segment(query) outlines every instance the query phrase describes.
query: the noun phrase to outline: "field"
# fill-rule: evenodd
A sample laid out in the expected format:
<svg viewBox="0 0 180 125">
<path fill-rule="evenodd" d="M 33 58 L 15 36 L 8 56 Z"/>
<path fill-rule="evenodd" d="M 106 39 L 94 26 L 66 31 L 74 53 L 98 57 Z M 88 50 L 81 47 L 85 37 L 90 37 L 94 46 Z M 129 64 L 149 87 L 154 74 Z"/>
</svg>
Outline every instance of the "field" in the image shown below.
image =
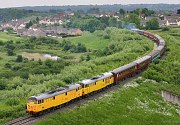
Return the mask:
<svg viewBox="0 0 180 125">
<path fill-rule="evenodd" d="M 87 32 L 86 31 L 83 35 L 83 37 L 70 38 L 66 38 L 69 40 L 73 43 L 77 43 L 79 42 L 85 45 L 87 48 L 92 49 L 101 49 L 106 47 L 107 46 L 108 46 L 109 41 L 110 43 L 109 39 L 105 39 L 101 38 L 96 35 L 95 36 L 96 32 L 92 34 Z"/>
<path fill-rule="evenodd" d="M 16 36 L 16 34 L 9 34 L 5 32 L 0 32 L 0 41 L 4 41 L 13 40 L 14 41 L 23 40 L 24 38 Z"/>
<path fill-rule="evenodd" d="M 104 97 L 94 101 L 90 101 L 90 102 L 74 110 L 70 110 L 66 112 L 61 112 L 54 115 L 40 122 L 36 123 L 36 125 L 47 125 L 51 124 L 56 125 L 85 125 L 92 125 L 96 124 L 101 125 L 151 125 L 149 124 L 158 125 L 176 125 L 180 124 L 180 106 L 167 102 L 165 102 L 161 96 L 161 90 L 167 90 L 173 92 L 180 95 L 180 62 L 180 56 L 179 58 L 180 50 L 180 44 L 178 40 L 180 33 L 180 28 L 173 28 L 168 31 L 160 31 L 162 30 L 155 31 L 151 31 L 158 34 L 164 38 L 167 46 L 167 50 L 166 57 L 162 60 L 151 65 L 143 74 L 141 78 L 136 79 L 136 80 L 125 85 L 118 90 L 105 96 Z"/>
</svg>

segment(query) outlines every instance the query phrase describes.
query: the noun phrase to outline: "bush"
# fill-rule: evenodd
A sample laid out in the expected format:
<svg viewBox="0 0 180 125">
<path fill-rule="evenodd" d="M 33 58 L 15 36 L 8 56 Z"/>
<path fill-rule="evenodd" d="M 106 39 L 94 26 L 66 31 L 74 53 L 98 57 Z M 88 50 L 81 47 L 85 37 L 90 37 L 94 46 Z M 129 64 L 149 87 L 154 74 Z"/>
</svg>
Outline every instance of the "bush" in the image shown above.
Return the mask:
<svg viewBox="0 0 180 125">
<path fill-rule="evenodd" d="M 22 55 L 18 55 L 16 59 L 16 62 L 22 62 L 23 60 L 23 59 Z"/>
<path fill-rule="evenodd" d="M 10 106 L 15 106 L 19 104 L 20 103 L 19 99 L 15 98 L 9 98 L 6 100 L 6 104 Z"/>
<path fill-rule="evenodd" d="M 162 31 L 169 31 L 171 29 L 168 27 L 164 27 L 163 26 Z"/>
<path fill-rule="evenodd" d="M 17 55 L 13 52 L 14 51 L 9 49 L 8 48 L 7 53 L 8 56 L 12 56 Z"/>
</svg>

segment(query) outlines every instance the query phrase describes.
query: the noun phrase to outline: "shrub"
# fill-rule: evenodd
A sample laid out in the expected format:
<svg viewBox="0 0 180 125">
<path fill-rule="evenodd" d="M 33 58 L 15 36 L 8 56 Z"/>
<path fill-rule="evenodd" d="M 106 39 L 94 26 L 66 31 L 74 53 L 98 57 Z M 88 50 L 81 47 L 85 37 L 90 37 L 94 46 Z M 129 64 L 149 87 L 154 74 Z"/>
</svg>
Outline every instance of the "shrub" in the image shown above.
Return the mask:
<svg viewBox="0 0 180 125">
<path fill-rule="evenodd" d="M 169 31 L 171 29 L 168 27 L 164 27 L 163 26 L 162 31 Z"/>
<path fill-rule="evenodd" d="M 23 60 L 23 59 L 22 55 L 18 55 L 16 59 L 16 62 L 22 62 Z"/>
<path fill-rule="evenodd" d="M 15 98 L 9 98 L 6 100 L 6 104 L 10 106 L 15 106 L 19 104 L 20 103 L 19 99 Z"/>
</svg>

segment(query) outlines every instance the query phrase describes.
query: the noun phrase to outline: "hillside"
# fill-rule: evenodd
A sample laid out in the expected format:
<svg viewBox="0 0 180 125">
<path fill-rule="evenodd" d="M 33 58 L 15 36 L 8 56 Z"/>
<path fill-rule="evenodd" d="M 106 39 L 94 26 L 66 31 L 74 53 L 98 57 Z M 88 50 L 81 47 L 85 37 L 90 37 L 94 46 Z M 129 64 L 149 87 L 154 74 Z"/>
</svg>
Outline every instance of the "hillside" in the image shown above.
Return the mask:
<svg viewBox="0 0 180 125">
<path fill-rule="evenodd" d="M 150 52 L 153 48 L 153 42 L 149 40 L 145 37 L 126 30 L 119 29 L 113 28 L 108 28 L 103 31 L 98 31 L 92 34 L 86 33 L 81 37 L 74 38 L 68 39 L 64 39 L 36 38 L 31 38 L 22 40 L 6 41 L 1 42 L 0 49 L 1 52 L 0 57 L 1 62 L 0 65 L 0 79 L 0 124 L 2 124 L 18 117 L 27 115 L 25 109 L 27 100 L 30 96 L 44 92 L 59 87 L 91 77 L 101 73 L 106 72 L 115 68 L 128 63 Z M 25 56 L 26 57 L 21 57 L 23 52 L 34 53 L 46 54 L 46 53 L 59 56 L 60 60 L 55 61 L 51 60 L 38 60 L 33 58 L 29 59 Z M 91 39 L 91 45 L 89 45 L 89 36 L 95 37 Z M 79 52 L 85 46 L 87 51 Z M 14 52 L 9 51 L 10 47 Z M 110 37 L 103 37 L 108 35 Z M 80 60 L 76 60 L 77 57 Z M 100 40 L 100 42 L 96 42 Z"/>
<path fill-rule="evenodd" d="M 135 80 L 124 85 L 114 92 L 104 96 L 104 97 L 94 101 L 90 101 L 90 102 L 74 110 L 70 110 L 66 112 L 60 112 L 40 122 L 36 123 L 36 125 L 47 125 L 51 124 L 56 125 L 81 125 L 85 124 L 90 125 L 98 124 L 103 125 L 117 125 L 121 124 L 126 125 L 143 125 L 147 124 L 160 125 L 175 125 L 180 124 L 180 106 L 167 102 L 165 102 L 161 96 L 161 90 L 167 90 L 180 95 L 180 80 L 179 76 L 180 70 L 180 57 L 178 56 L 180 53 L 180 45 L 179 40 L 180 32 L 179 28 L 173 28 L 168 31 L 153 31 L 161 36 L 165 39 L 167 47 L 167 51 L 166 55 L 164 59 L 151 65 L 142 75 L 142 76 Z"/>
</svg>

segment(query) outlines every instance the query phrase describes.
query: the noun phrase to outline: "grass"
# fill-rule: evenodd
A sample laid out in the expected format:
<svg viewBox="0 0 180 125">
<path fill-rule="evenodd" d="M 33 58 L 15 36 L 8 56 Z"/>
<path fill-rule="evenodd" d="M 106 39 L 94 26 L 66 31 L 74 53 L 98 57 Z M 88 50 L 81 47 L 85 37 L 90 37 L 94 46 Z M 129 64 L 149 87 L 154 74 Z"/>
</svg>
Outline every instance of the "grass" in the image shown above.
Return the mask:
<svg viewBox="0 0 180 125">
<path fill-rule="evenodd" d="M 15 60 L 17 58 L 14 56 L 7 56 L 7 53 L 3 52 L 0 52 L 0 69 L 3 68 L 6 63 L 11 60 Z"/>
<path fill-rule="evenodd" d="M 164 84 L 153 82 L 155 81 L 147 80 L 145 82 L 138 84 L 135 81 L 128 84 L 132 87 L 129 87 L 126 85 L 114 92 L 104 96 L 104 97 L 95 101 L 91 101 L 77 109 L 73 110 L 69 110 L 65 112 L 60 112 L 40 122 L 36 123 L 36 125 L 78 125 L 92 125 L 96 124 L 101 125 L 146 125 L 150 124 L 157 125 L 169 125 L 180 124 L 180 118 L 178 112 L 180 112 L 180 107 L 176 105 L 165 102 L 163 100 L 160 93 L 162 88 L 171 86 L 168 84 Z M 134 86 L 133 88 L 133 84 L 137 84 Z M 179 85 L 175 87 L 180 87 Z"/>
<path fill-rule="evenodd" d="M 173 92 L 179 95 L 180 93 L 180 84 L 175 84 L 174 80 L 169 83 L 163 81 L 157 82 L 149 79 L 139 78 L 134 81 L 127 84 L 118 90 L 112 93 L 107 94 L 102 98 L 91 101 L 84 105 L 73 110 L 69 110 L 64 112 L 60 112 L 45 119 L 45 120 L 40 121 L 35 125 L 78 125 L 95 125 L 93 124 L 102 125 L 152 125 L 150 124 L 157 125 L 180 125 L 180 106 L 167 102 L 165 102 L 161 96 L 161 91 L 165 89 L 166 90 Z M 179 29 L 175 28 L 165 32 L 159 31 L 152 31 L 157 32 L 164 38 L 166 42 L 167 48 L 171 47 L 170 52 L 171 54 L 168 53 L 164 60 L 160 61 L 159 64 L 162 63 L 168 66 L 168 64 L 171 65 L 171 63 L 167 63 L 169 60 L 169 57 L 174 64 L 175 64 L 180 60 L 174 60 L 177 55 L 178 57 L 178 49 L 177 42 L 173 41 L 169 41 L 169 33 L 172 32 L 171 37 L 178 39 L 178 35 L 174 36 L 174 32 L 179 35 Z M 168 71 L 165 73 L 169 74 L 169 78 L 170 77 L 177 74 L 172 74 Z M 177 81 L 179 79 L 173 79 Z M 176 78 L 178 77 L 173 77 Z"/>
<path fill-rule="evenodd" d="M 82 35 L 83 36 L 68 38 L 64 38 L 68 40 L 69 40 L 73 43 L 75 44 L 80 43 L 84 44 L 87 48 L 92 49 L 100 49 L 104 48 L 109 44 L 109 40 L 107 39 L 103 39 L 99 37 L 94 34 L 93 34 L 86 32 Z M 62 39 L 58 39 L 61 41 L 62 41 Z"/>
<path fill-rule="evenodd" d="M 25 39 L 26 38 L 20 37 L 19 37 L 15 34 L 9 34 L 5 32 L 0 32 L 0 41 L 6 41 L 10 40 L 17 41 Z"/>
<path fill-rule="evenodd" d="M 124 30 L 113 29 L 111 34 L 113 35 L 112 39 L 113 45 L 119 45 L 122 49 L 115 53 L 111 55 L 101 57 L 93 58 L 89 61 L 83 61 L 79 63 L 75 63 L 72 65 L 65 67 L 60 74 L 51 74 L 44 76 L 43 74 L 37 75 L 29 75 L 29 79 L 24 79 L 16 77 L 9 79 L 1 79 L 2 82 L 7 84 L 7 89 L 0 91 L 0 99 L 2 103 L 0 110 L 0 125 L 8 121 L 17 117 L 24 116 L 25 112 L 25 106 L 27 98 L 31 96 L 51 89 L 54 87 L 60 86 L 71 82 L 65 82 L 73 79 L 74 82 L 84 79 L 89 78 L 100 73 L 105 72 L 134 60 L 139 57 L 152 50 L 154 44 L 148 39 Z M 32 51 L 33 52 L 46 53 L 51 52 L 56 55 L 63 54 L 61 50 L 52 50 L 48 49 L 48 46 L 39 46 L 41 47 Z M 12 100 L 16 98 L 20 101 L 18 105 L 10 106 L 12 105 L 6 105 L 6 99 Z M 91 44 L 95 44 L 93 48 L 101 45 L 105 47 L 107 45 L 94 42 L 90 40 Z M 95 38 L 100 39 L 103 37 L 99 37 L 95 34 L 88 34 Z M 81 56 L 74 53 L 67 53 L 71 56 Z M 17 55 L 25 50 L 16 50 Z M 5 52 L 4 54 L 2 58 L 6 58 Z M 79 37 L 73 39 L 81 39 Z M 144 49 L 148 46 L 148 50 Z M 141 40 L 137 40 L 138 37 Z M 85 43 L 89 43 L 86 40 Z M 7 57 L 8 64 L 9 62 Z M 131 38 L 131 40 L 128 39 Z M 10 58 L 16 58 L 15 57 Z"/>
</svg>

